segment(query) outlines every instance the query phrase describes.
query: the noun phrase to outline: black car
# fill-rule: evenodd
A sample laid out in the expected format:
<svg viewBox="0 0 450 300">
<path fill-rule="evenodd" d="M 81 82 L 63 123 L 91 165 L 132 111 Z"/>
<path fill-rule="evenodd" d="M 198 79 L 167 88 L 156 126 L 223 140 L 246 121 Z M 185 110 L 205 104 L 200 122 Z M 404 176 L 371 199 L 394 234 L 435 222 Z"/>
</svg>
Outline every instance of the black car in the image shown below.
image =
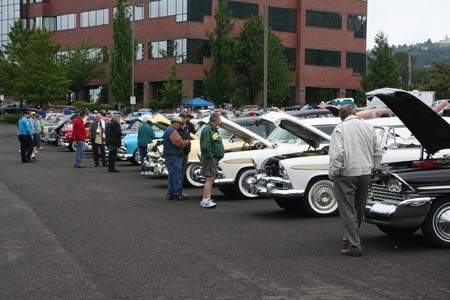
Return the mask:
<svg viewBox="0 0 450 300">
<path fill-rule="evenodd" d="M 365 222 L 377 225 L 379 229 L 387 234 L 400 236 L 411 235 L 421 228 L 426 240 L 434 246 L 441 247 L 450 247 L 450 156 L 446 156 L 450 147 L 450 124 L 437 114 L 428 106 L 412 95 L 406 92 L 399 91 L 393 93 L 375 95 L 381 100 L 396 114 L 420 142 L 423 148 L 422 160 L 412 161 L 383 165 L 373 174 L 365 216 Z"/>
</svg>

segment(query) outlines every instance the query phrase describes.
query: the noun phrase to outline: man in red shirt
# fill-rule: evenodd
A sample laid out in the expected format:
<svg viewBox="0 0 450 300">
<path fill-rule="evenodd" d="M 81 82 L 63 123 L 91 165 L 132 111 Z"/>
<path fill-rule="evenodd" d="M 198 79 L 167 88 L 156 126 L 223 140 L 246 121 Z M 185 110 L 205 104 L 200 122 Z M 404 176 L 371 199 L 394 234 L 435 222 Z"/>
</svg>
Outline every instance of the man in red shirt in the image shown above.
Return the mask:
<svg viewBox="0 0 450 300">
<path fill-rule="evenodd" d="M 73 129 L 72 136 L 75 141 L 76 145 L 76 155 L 74 167 L 77 168 L 85 168 L 85 166 L 81 165 L 82 157 L 83 159 L 84 144 L 87 137 L 87 135 L 85 125 L 83 120 L 85 116 L 85 112 L 81 111 L 75 119 L 74 123 L 73 124 Z"/>
</svg>

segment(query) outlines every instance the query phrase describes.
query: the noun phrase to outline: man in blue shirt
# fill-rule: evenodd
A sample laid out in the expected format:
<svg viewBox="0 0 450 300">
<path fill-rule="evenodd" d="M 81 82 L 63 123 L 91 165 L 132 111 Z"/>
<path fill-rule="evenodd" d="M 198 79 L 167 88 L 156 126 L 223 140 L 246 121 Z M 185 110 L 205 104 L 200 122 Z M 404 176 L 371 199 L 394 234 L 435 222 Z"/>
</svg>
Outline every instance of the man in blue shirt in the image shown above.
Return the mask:
<svg viewBox="0 0 450 300">
<path fill-rule="evenodd" d="M 29 119 L 30 115 L 29 110 L 23 113 L 23 117 L 19 120 L 18 125 L 18 137 L 20 142 L 21 154 L 21 159 L 23 163 L 31 162 L 32 147 L 33 137 L 32 139 L 33 131 L 31 123 Z"/>
</svg>

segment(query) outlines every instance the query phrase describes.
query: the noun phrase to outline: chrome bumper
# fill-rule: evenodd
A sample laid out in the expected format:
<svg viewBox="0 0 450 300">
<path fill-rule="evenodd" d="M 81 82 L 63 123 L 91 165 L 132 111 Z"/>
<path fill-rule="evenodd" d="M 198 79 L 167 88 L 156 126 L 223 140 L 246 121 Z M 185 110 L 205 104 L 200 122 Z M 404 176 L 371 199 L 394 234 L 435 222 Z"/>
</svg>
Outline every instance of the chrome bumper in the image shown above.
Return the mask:
<svg viewBox="0 0 450 300">
<path fill-rule="evenodd" d="M 219 186 L 223 186 L 232 185 L 234 184 L 234 179 L 226 178 L 218 178 L 220 179 L 215 179 L 214 184 Z"/>
<path fill-rule="evenodd" d="M 258 174 L 256 177 L 256 193 L 261 196 L 285 199 L 294 198 L 300 198 L 304 196 L 304 190 L 300 190 L 292 189 L 292 186 L 290 180 L 279 177 L 267 176 L 263 174 Z M 282 188 L 279 187 L 282 186 Z"/>
<path fill-rule="evenodd" d="M 402 202 L 392 201 L 375 202 L 369 201 L 366 206 L 365 211 L 365 222 L 377 225 L 381 225 L 402 228 L 418 227 L 423 223 L 430 209 L 433 198 L 431 197 L 420 197 L 400 201 Z"/>
</svg>

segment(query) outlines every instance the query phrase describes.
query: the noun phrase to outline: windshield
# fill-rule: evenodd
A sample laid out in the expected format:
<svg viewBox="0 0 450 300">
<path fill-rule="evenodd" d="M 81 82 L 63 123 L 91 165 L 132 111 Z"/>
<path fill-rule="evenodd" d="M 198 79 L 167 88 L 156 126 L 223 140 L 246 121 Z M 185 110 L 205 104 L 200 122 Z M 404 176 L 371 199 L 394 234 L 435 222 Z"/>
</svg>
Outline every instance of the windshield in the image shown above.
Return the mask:
<svg viewBox="0 0 450 300">
<path fill-rule="evenodd" d="M 385 128 L 381 127 L 375 127 L 375 131 L 377 135 L 379 142 L 384 144 L 380 145 L 388 149 L 419 147 L 421 146 L 420 143 L 414 136 L 406 126 L 398 126 L 394 127 L 389 127 Z"/>
</svg>

